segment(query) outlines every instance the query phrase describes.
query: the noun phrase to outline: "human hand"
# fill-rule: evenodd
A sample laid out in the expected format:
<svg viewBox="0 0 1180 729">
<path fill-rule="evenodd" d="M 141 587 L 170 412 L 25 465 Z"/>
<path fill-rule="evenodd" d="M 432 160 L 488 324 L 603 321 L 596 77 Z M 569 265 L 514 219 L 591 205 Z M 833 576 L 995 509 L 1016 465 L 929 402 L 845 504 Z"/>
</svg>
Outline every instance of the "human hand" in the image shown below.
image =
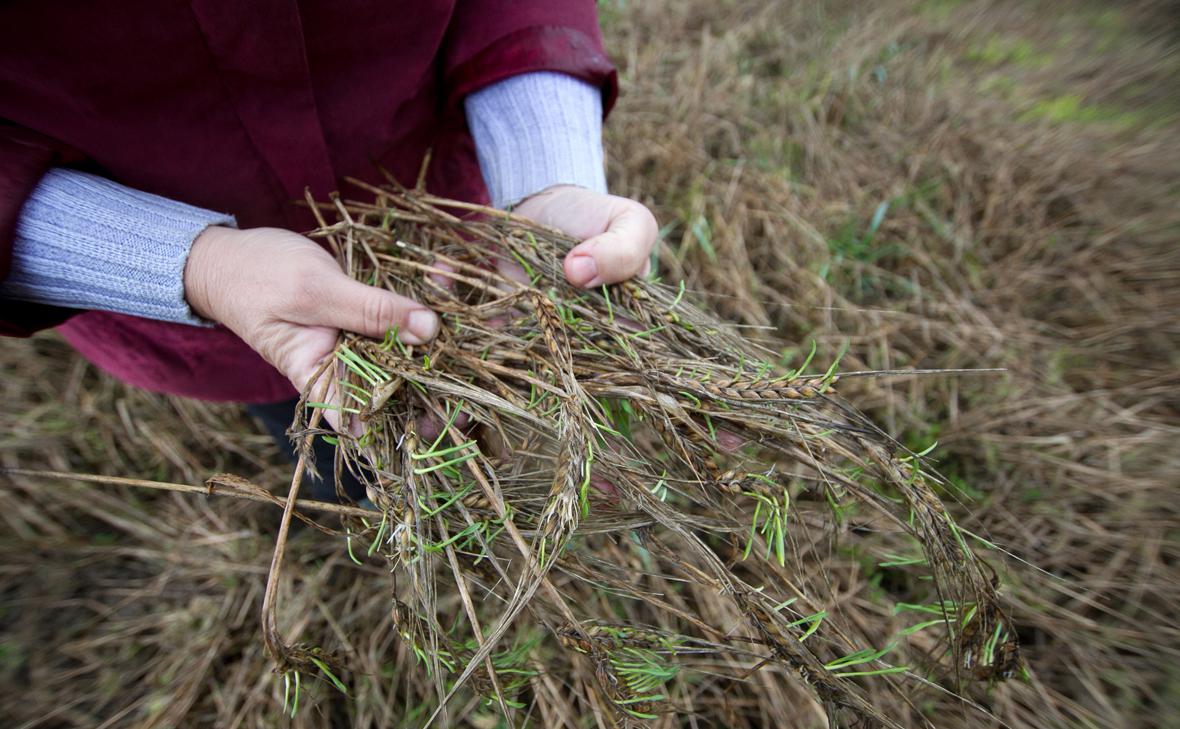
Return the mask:
<svg viewBox="0 0 1180 729">
<path fill-rule="evenodd" d="M 650 254 L 658 234 L 658 225 L 652 213 L 643 205 L 635 200 L 601 193 L 570 185 L 558 185 L 542 191 L 526 199 L 512 210 L 515 214 L 558 229 L 582 241 L 567 254 L 564 261 L 565 274 L 570 283 L 581 288 L 590 288 L 626 280 L 638 275 L 646 275 L 650 269 Z"/>
<path fill-rule="evenodd" d="M 185 296 L 195 314 L 226 326 L 284 375 L 301 392 L 335 348 L 340 329 L 375 338 L 383 338 L 390 327 L 397 327 L 401 341 L 416 345 L 432 339 L 440 329 L 437 314 L 413 300 L 353 280 L 343 272 L 333 257 L 316 243 L 290 231 L 268 228 L 240 230 L 216 226 L 205 229 L 193 243 L 184 272 Z M 335 427 L 337 418 L 328 418 Z"/>
</svg>

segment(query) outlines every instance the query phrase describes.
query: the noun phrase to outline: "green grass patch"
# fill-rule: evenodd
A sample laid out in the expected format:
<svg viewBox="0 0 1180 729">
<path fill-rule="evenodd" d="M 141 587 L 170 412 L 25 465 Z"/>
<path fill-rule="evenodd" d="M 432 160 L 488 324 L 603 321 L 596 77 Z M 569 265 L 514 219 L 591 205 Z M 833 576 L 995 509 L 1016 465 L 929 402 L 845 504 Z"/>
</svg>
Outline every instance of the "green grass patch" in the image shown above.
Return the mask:
<svg viewBox="0 0 1180 729">
<path fill-rule="evenodd" d="M 1024 39 L 1001 35 L 993 35 L 967 49 L 964 56 L 966 60 L 988 66 L 1014 65 L 1029 68 L 1037 68 L 1047 65 L 1051 59 L 1048 54 L 1038 51 L 1032 43 Z"/>
<path fill-rule="evenodd" d="M 1152 115 L 1146 110 L 1136 110 L 1120 108 L 1114 105 L 1086 103 L 1078 94 L 1063 94 L 1035 102 L 1022 116 L 1029 120 L 1043 120 L 1055 124 L 1104 124 L 1122 128 L 1137 128 L 1151 123 Z"/>
</svg>

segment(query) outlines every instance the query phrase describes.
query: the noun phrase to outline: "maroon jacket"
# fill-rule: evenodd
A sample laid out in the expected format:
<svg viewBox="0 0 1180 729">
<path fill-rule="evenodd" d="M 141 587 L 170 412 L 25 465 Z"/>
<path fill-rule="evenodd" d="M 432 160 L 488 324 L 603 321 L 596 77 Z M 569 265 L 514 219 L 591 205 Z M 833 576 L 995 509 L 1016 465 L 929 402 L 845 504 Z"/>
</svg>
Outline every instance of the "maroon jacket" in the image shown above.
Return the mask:
<svg viewBox="0 0 1180 729">
<path fill-rule="evenodd" d="M 95 172 L 128 186 L 236 216 L 241 227 L 278 226 L 300 231 L 314 227 L 310 215 L 293 204 L 307 186 L 317 198 L 344 187 L 346 175 L 375 181 L 377 163 L 412 184 L 428 147 L 434 148 L 428 184 L 434 192 L 467 200 L 485 200 L 486 194 L 462 113 L 463 95 L 513 75 L 541 70 L 564 72 L 602 87 L 608 109 L 615 95 L 614 71 L 603 51 L 593 0 L 411 0 L 403 3 L 356 0 L 221 0 L 50 3 L 43 0 L 10 0 L 0 4 L 0 281 L 9 271 L 14 227 L 23 203 L 49 166 L 69 165 Z M 293 395 L 290 383 L 227 330 L 196 328 L 95 311 L 83 313 L 0 300 L 0 335 L 22 335 L 67 321 L 59 330 L 87 359 L 123 380 L 148 389 L 216 400 L 273 401 Z"/>
</svg>

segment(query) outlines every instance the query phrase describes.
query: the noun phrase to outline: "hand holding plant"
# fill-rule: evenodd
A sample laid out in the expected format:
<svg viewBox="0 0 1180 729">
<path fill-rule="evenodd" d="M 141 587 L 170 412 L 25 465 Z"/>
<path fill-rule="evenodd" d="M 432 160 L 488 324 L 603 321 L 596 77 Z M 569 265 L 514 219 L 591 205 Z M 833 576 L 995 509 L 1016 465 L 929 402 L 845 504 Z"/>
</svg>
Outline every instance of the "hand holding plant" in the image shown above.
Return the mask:
<svg viewBox="0 0 1180 729">
<path fill-rule="evenodd" d="M 440 324 L 436 314 L 414 300 L 355 281 L 346 275 L 328 252 L 309 239 L 286 230 L 267 228 L 240 230 L 210 226 L 194 242 L 184 274 L 185 294 L 195 314 L 226 326 L 287 377 L 301 392 L 334 348 L 341 330 L 381 339 L 393 328 L 405 344 L 423 344 L 437 335 Z M 556 186 L 524 200 L 515 212 L 584 240 L 565 257 L 565 274 L 571 283 L 586 288 L 617 282 L 647 271 L 658 228 L 649 209 L 635 201 L 571 186 Z M 334 412 L 328 420 L 337 425 Z"/>
</svg>

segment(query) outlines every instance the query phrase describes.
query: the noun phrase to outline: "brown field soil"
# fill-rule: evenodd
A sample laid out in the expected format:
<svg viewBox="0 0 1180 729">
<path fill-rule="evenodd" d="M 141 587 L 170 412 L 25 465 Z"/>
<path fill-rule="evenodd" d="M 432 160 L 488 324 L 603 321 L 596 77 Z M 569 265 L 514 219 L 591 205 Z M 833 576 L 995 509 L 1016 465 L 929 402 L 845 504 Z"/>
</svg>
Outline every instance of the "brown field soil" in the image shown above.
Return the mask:
<svg viewBox="0 0 1180 729">
<path fill-rule="evenodd" d="M 841 392 L 914 451 L 937 443 L 934 462 L 955 487 L 942 494 L 962 526 L 1001 547 L 1009 557 L 990 557 L 1028 662 L 1029 680 L 976 686 L 967 693 L 990 717 L 935 689 L 914 692 L 912 707 L 876 692 L 884 711 L 914 726 L 983 727 L 1163 727 L 1180 715 L 1180 498 L 1180 317 L 1180 40 L 1175 3 L 883 2 L 616 1 L 599 4 L 609 49 L 620 68 L 622 95 L 607 130 L 612 190 L 648 202 L 664 226 L 659 268 L 756 336 L 780 340 L 784 358 L 801 358 L 814 340 L 825 363 L 845 349 L 842 369 L 1007 368 L 1002 376 L 861 379 Z M 352 563 L 339 541 L 304 530 L 289 543 L 279 619 L 303 641 L 349 654 L 356 663 L 345 699 L 323 677 L 307 679 L 296 719 L 281 716 L 282 690 L 262 646 L 258 619 L 279 510 L 243 501 L 0 475 L 0 712 L 7 727 L 118 727 L 418 726 L 429 711 L 393 670 L 407 659 L 391 624 L 387 567 Z M 196 483 L 227 470 L 283 492 L 291 471 L 267 436 L 236 407 L 172 399 L 121 386 L 79 359 L 54 335 L 0 342 L 4 418 L 0 423 L 0 465 Z M 832 611 L 869 638 L 897 628 L 898 576 L 847 527 L 812 555 L 839 588 Z M 750 700 L 695 718 L 695 726 L 827 726 L 815 698 L 782 675 L 751 679 Z M 469 726 L 496 727 L 496 709 L 471 705 L 456 714 Z M 693 726 L 693 716 L 665 716 L 651 724 Z"/>
</svg>

